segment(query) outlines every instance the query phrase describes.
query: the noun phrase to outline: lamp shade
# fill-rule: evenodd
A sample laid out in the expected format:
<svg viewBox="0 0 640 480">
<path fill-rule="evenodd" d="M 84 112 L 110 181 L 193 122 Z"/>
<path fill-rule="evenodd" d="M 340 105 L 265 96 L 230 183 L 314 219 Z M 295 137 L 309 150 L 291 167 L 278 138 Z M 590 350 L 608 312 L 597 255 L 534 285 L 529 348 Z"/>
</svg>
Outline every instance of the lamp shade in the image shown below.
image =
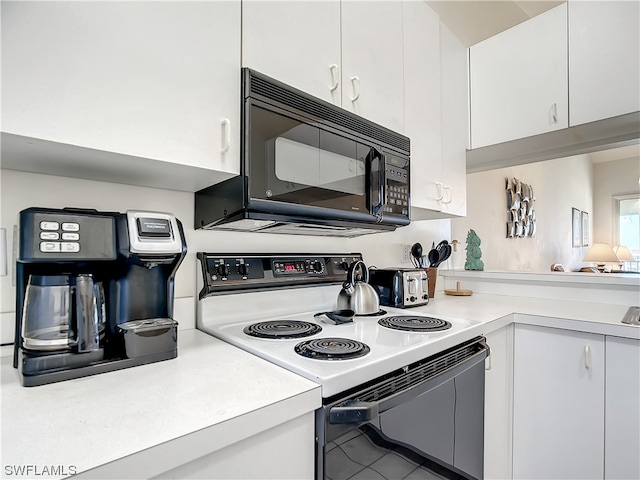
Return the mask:
<svg viewBox="0 0 640 480">
<path fill-rule="evenodd" d="M 604 263 L 613 262 L 618 263 L 620 260 L 616 255 L 611 247 L 606 243 L 594 243 L 590 248 L 587 253 L 583 260 L 585 262 L 592 262 L 604 264 Z"/>
<path fill-rule="evenodd" d="M 635 260 L 632 253 L 631 252 L 627 246 L 621 245 L 616 245 L 612 249 L 620 261 L 633 261 Z"/>
</svg>

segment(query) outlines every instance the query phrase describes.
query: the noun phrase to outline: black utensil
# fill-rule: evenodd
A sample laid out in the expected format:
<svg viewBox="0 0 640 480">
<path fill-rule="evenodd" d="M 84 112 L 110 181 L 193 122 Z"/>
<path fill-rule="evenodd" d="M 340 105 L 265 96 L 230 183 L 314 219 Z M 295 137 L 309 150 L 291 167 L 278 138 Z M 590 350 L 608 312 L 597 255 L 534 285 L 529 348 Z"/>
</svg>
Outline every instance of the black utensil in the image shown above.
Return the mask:
<svg viewBox="0 0 640 480">
<path fill-rule="evenodd" d="M 419 243 L 415 243 L 411 248 L 411 253 L 414 259 L 413 262 L 414 265 L 419 268 L 420 266 L 421 259 L 423 255 L 423 249 L 421 244 Z"/>
<path fill-rule="evenodd" d="M 448 241 L 446 240 L 441 240 L 443 241 L 439 242 L 435 248 L 439 253 L 448 245 Z"/>
<path fill-rule="evenodd" d="M 431 250 L 428 252 L 429 267 L 434 267 L 438 261 L 439 259 L 439 253 L 435 248 Z"/>
<path fill-rule="evenodd" d="M 321 312 L 314 315 L 315 318 L 319 318 L 326 323 L 329 323 L 337 325 L 347 323 L 353 322 L 353 318 L 355 315 L 355 311 L 348 309 L 341 309 L 343 310 L 338 310 L 326 312 Z"/>
<path fill-rule="evenodd" d="M 439 257 L 435 265 L 436 268 L 438 266 L 449 258 L 452 252 L 452 246 L 447 244 L 443 247 L 439 253 Z"/>
</svg>

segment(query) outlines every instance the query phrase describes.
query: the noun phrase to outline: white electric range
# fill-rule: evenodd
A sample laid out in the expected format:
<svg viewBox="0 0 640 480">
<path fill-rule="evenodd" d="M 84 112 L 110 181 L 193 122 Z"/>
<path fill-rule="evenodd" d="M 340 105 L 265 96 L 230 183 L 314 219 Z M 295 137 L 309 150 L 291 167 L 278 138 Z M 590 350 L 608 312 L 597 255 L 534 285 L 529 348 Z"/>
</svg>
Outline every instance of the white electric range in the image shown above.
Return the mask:
<svg viewBox="0 0 640 480">
<path fill-rule="evenodd" d="M 297 254 L 232 255 L 199 252 L 199 294 L 197 324 L 199 329 L 321 385 L 323 404 L 315 413 L 316 480 L 368 478 L 398 478 L 397 467 L 415 479 L 480 479 L 483 471 L 484 360 L 490 352 L 483 338 L 473 336 L 473 328 L 478 322 L 442 316 L 430 316 L 422 306 L 420 311 L 382 306 L 377 314 L 357 316 L 350 322 L 337 324 L 326 321 L 320 313 L 336 310 L 338 296 L 351 264 L 362 259 L 360 254 L 303 255 Z"/>
</svg>

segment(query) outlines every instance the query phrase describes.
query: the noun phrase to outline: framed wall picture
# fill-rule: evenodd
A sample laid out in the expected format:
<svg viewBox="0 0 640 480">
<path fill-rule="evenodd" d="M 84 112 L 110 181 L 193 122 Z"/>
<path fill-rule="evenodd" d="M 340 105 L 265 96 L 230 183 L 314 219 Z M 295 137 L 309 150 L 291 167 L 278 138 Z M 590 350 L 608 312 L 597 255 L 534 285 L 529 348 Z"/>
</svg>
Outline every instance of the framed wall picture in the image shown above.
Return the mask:
<svg viewBox="0 0 640 480">
<path fill-rule="evenodd" d="M 580 247 L 582 244 L 581 217 L 581 211 L 575 208 L 572 208 L 572 247 Z"/>
<path fill-rule="evenodd" d="M 581 220 L 582 242 L 582 246 L 588 246 L 590 241 L 589 216 L 589 212 L 581 211 Z"/>
</svg>

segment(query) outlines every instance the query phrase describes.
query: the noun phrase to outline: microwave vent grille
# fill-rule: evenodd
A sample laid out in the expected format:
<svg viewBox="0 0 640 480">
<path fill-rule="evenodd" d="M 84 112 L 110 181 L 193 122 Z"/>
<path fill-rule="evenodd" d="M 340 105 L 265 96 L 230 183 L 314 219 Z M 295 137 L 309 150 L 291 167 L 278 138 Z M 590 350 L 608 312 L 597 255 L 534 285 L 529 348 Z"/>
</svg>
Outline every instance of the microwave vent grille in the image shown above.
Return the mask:
<svg viewBox="0 0 640 480">
<path fill-rule="evenodd" d="M 292 107 L 322 121 L 326 121 L 357 132 L 370 138 L 386 144 L 399 150 L 408 155 L 410 151 L 410 139 L 361 118 L 342 109 L 305 94 L 293 92 L 291 88 L 286 88 L 261 77 L 251 75 L 250 85 L 251 95 L 258 95 L 287 107 Z"/>
</svg>

